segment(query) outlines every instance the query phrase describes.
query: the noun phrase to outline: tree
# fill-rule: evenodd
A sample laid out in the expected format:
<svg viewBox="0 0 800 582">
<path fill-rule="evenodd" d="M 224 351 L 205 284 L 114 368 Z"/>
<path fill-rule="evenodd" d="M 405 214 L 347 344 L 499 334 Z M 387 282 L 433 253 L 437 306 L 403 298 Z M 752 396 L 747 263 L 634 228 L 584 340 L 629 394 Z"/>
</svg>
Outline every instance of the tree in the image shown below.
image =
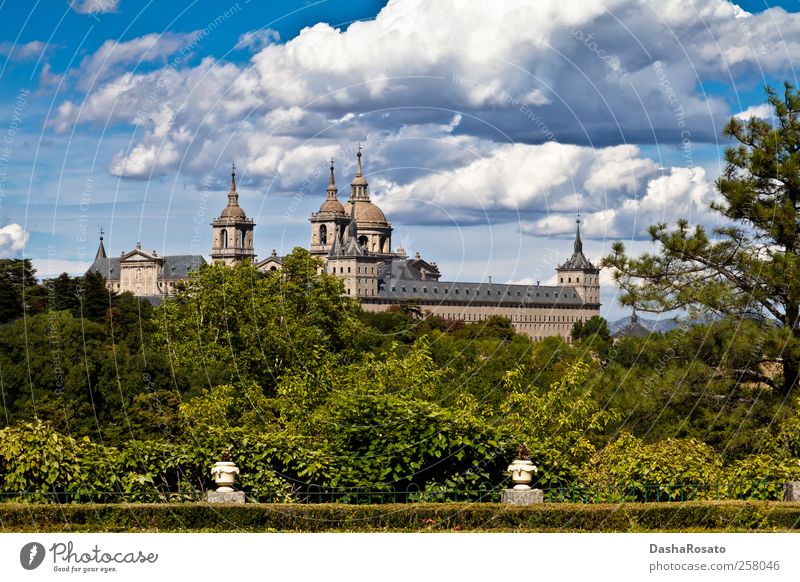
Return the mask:
<svg viewBox="0 0 800 582">
<path fill-rule="evenodd" d="M 238 383 L 251 379 L 268 391 L 275 387 L 281 375 L 288 369 L 304 366 L 319 348 L 339 354 L 349 349 L 358 330 L 358 303 L 343 295 L 343 283 L 333 275 L 320 273 L 321 262 L 304 249 L 296 249 L 283 260 L 283 270 L 262 274 L 247 260 L 229 266 L 221 264 L 205 265 L 191 274 L 189 282 L 180 288 L 173 298 L 165 300 L 156 310 L 157 329 L 154 335 L 156 344 L 167 352 L 176 368 L 191 372 L 196 386 Z"/>
<path fill-rule="evenodd" d="M 104 319 L 108 310 L 111 306 L 113 300 L 116 294 L 108 289 L 104 277 L 98 272 L 89 272 L 81 280 L 79 300 L 80 299 L 82 316 L 95 321 L 100 321 Z"/>
<path fill-rule="evenodd" d="M 35 270 L 32 266 L 30 259 L 0 259 L 0 323 L 8 322 L 22 316 L 26 306 L 30 306 L 29 299 L 30 292 L 36 291 L 38 287 L 35 276 Z M 32 313 L 41 312 L 43 307 L 38 300 L 35 308 Z M 40 294 L 34 293 L 37 297 Z"/>
<path fill-rule="evenodd" d="M 596 453 L 596 443 L 606 426 L 617 418 L 616 412 L 600 409 L 585 386 L 589 365 L 576 361 L 559 381 L 552 384 L 548 390 L 540 390 L 524 384 L 519 369 L 509 371 L 505 379 L 510 392 L 500 409 L 504 424 L 519 443 L 525 443 L 531 451 L 531 456 L 540 468 L 538 483 L 548 486 L 561 486 L 572 482 L 578 478 L 582 466 Z"/>
<path fill-rule="evenodd" d="M 60 276 L 48 282 L 47 285 L 50 295 L 48 303 L 50 309 L 57 311 L 67 310 L 75 315 L 79 315 L 79 307 L 80 303 L 77 293 L 79 287 L 80 281 L 72 278 L 66 273 L 62 273 Z"/>
<path fill-rule="evenodd" d="M 722 132 L 739 143 L 725 151 L 726 168 L 715 184 L 722 198 L 710 207 L 728 221 L 726 225 L 714 229 L 715 237 L 710 237 L 702 225 L 691 227 L 685 219 L 679 220 L 674 230 L 661 223 L 649 227 L 650 238 L 660 247 L 656 254 L 646 253 L 637 258 L 628 257 L 621 242 L 614 243 L 611 254 L 603 259 L 602 266 L 614 269 L 614 277 L 623 290 L 621 302 L 645 311 L 698 310 L 715 313 L 775 320 L 782 326 L 783 340 L 782 360 L 783 368 L 782 393 L 787 394 L 797 385 L 800 373 L 800 224 L 797 216 L 800 199 L 800 94 L 787 82 L 783 98 L 767 87 L 768 100 L 774 111 L 775 124 L 755 117 L 745 121 L 732 118 Z M 756 365 L 751 370 L 754 376 L 759 374 Z"/>
<path fill-rule="evenodd" d="M 572 338 L 576 341 L 592 338 L 596 338 L 602 341 L 610 341 L 610 334 L 606 320 L 599 316 L 594 316 L 585 322 L 577 321 L 573 324 L 571 334 Z"/>
</svg>

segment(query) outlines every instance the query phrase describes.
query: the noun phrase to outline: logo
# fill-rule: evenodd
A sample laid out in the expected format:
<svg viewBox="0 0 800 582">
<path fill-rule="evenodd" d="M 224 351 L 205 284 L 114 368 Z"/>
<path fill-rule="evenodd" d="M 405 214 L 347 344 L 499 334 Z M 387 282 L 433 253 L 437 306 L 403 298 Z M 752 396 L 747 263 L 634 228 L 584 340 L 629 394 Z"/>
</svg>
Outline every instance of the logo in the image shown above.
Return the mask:
<svg viewBox="0 0 800 582">
<path fill-rule="evenodd" d="M 20 552 L 20 562 L 23 568 L 27 570 L 33 570 L 40 566 L 45 557 L 45 549 L 43 545 L 37 542 L 30 542 L 23 546 Z"/>
</svg>

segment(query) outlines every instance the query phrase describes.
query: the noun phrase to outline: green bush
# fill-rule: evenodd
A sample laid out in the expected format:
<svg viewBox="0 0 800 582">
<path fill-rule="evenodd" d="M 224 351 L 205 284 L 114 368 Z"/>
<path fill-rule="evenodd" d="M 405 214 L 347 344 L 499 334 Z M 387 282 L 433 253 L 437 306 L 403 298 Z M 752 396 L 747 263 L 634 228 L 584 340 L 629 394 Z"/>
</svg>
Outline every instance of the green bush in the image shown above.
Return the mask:
<svg viewBox="0 0 800 582">
<path fill-rule="evenodd" d="M 0 504 L 0 532 L 36 531 L 41 532 L 111 532 L 118 531 L 179 532 L 202 531 L 227 532 L 468 532 L 518 532 L 522 531 L 539 532 L 752 531 L 795 531 L 800 529 L 800 504 L 768 502 L 689 502 L 685 503 L 612 504 L 587 505 L 547 503 L 535 506 L 518 507 L 489 503 L 403 504 L 399 505 L 277 504 L 216 505 L 201 503 L 52 505 Z"/>
<path fill-rule="evenodd" d="M 672 500 L 689 499 L 712 499 L 718 496 L 717 484 L 724 479 L 721 460 L 711 447 L 694 439 L 668 439 L 647 445 L 628 433 L 622 433 L 616 440 L 594 455 L 588 464 L 584 479 L 587 486 L 609 487 L 607 501 L 642 501 L 658 499 Z"/>
</svg>

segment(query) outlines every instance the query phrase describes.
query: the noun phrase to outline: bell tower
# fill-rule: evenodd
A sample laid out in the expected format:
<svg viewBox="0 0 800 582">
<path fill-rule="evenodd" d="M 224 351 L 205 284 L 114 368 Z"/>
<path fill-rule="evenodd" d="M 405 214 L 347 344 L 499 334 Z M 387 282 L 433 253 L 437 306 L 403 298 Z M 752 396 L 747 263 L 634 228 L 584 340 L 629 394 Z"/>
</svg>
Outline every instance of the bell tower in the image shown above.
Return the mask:
<svg viewBox="0 0 800 582">
<path fill-rule="evenodd" d="M 235 261 L 255 258 L 253 235 L 255 223 L 247 217 L 243 209 L 239 206 L 235 178 L 235 163 L 232 167 L 230 190 L 228 194 L 228 204 L 222 211 L 219 217 L 212 221 L 212 240 L 211 257 L 214 262 L 223 262 L 230 265 Z"/>
<path fill-rule="evenodd" d="M 575 288 L 578 294 L 585 304 L 599 304 L 600 287 L 599 278 L 600 269 L 596 267 L 587 259 L 583 253 L 582 241 L 580 235 L 580 214 L 576 220 L 576 234 L 574 244 L 574 251 L 570 259 L 556 269 L 557 273 L 557 285 L 559 286 Z"/>
<path fill-rule="evenodd" d="M 311 224 L 311 237 L 310 250 L 313 255 L 324 259 L 332 247 L 337 237 L 341 243 L 341 233 L 348 222 L 344 208 L 337 196 L 338 190 L 335 182 L 334 169 L 334 160 L 331 158 L 329 183 L 326 190 L 326 198 L 318 212 L 312 214 L 309 220 Z"/>
</svg>

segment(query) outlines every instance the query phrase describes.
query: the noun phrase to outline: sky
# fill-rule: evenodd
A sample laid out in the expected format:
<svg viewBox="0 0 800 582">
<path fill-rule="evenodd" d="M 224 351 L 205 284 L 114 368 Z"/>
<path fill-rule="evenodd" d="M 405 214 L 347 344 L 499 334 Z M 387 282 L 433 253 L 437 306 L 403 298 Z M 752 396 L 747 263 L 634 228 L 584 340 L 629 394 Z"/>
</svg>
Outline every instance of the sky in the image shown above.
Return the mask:
<svg viewBox="0 0 800 582">
<path fill-rule="evenodd" d="M 793 63 L 800 54 L 800 16 L 797 2 L 688 0 L 507 0 L 488 4 L 479 0 L 280 1 L 33 0 L 23 3 L 0 0 L 0 257 L 31 257 L 42 278 L 60 273 L 82 274 L 94 257 L 101 227 L 111 256 L 132 249 L 137 241 L 160 254 L 210 254 L 211 221 L 225 205 L 232 162 L 236 164 L 240 203 L 257 224 L 254 243 L 259 257 L 309 244 L 309 215 L 324 201 L 329 160 L 334 157 L 340 198 L 347 199 L 359 143 L 372 196 L 394 225 L 393 244 L 437 262 L 445 280 L 553 283 L 556 265 L 570 256 L 578 211 L 586 255 L 595 262 L 618 240 L 635 253 L 651 250 L 646 226 L 685 218 L 712 228 L 719 220 L 708 208 L 728 141 L 720 131 L 730 117 L 770 117 L 763 86 L 798 82 Z M 602 315 L 612 320 L 623 316 L 609 273 L 603 273 Z"/>
</svg>

